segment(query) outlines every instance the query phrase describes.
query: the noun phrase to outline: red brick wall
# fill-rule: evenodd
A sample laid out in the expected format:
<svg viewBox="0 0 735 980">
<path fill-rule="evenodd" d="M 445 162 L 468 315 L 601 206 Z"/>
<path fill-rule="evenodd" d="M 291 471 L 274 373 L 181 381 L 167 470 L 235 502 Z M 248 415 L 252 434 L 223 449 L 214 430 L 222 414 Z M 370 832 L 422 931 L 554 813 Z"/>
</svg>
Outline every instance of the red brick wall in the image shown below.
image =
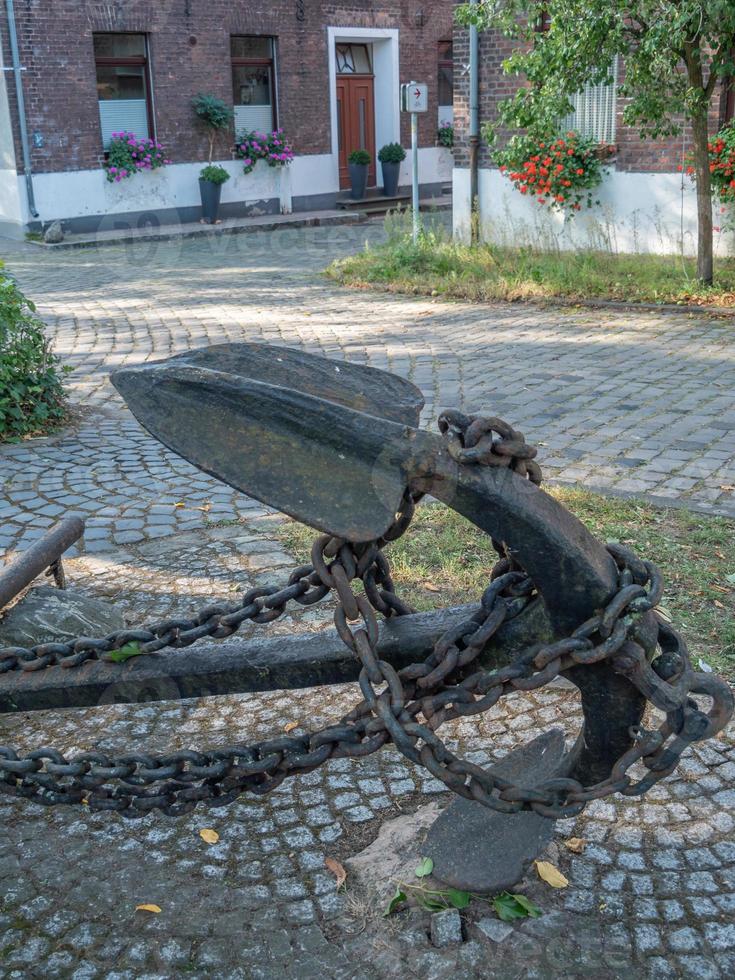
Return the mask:
<svg viewBox="0 0 735 980">
<path fill-rule="evenodd" d="M 679 137 L 662 140 L 642 140 L 635 129 L 624 125 L 622 119 L 625 101 L 618 97 L 616 136 L 617 154 L 613 164 L 617 170 L 631 172 L 674 172 L 691 143 L 687 127 Z M 505 75 L 502 70 L 502 62 L 511 53 L 513 43 L 497 31 L 487 31 L 480 35 L 480 109 L 481 123 L 495 119 L 499 102 L 511 96 L 521 83 L 517 78 Z M 467 64 L 469 59 L 468 32 L 455 27 L 454 36 L 455 71 L 455 159 L 458 166 L 468 166 L 468 152 L 467 133 L 469 110 L 469 76 L 458 68 L 459 64 Z M 720 98 L 717 94 L 712 102 L 710 117 L 712 133 L 719 129 L 723 109 Z M 480 167 L 491 166 L 488 149 L 483 143 L 480 155 Z M 620 64 L 619 81 L 624 78 L 624 65 Z"/>
<path fill-rule="evenodd" d="M 148 34 L 156 133 L 174 162 L 198 161 L 206 158 L 206 137 L 197 127 L 189 102 L 199 90 L 231 100 L 230 34 L 263 34 L 277 37 L 279 105 L 279 121 L 299 154 L 330 153 L 327 26 L 399 28 L 401 81 L 426 80 L 430 87 L 430 111 L 420 120 L 420 144 L 434 145 L 437 117 L 437 42 L 452 36 L 452 4 L 442 0 L 345 0 L 341 3 L 305 0 L 206 0 L 126 0 L 125 4 L 95 0 L 16 0 L 16 20 L 23 65 L 28 133 L 42 133 L 44 147 L 32 147 L 32 166 L 38 173 L 99 167 L 102 155 L 92 38 L 94 31 L 134 31 Z M 10 64 L 7 29 L 3 4 L 0 19 L 5 65 Z M 417 26 L 415 15 L 423 10 L 424 26 Z M 16 107 L 11 93 L 11 114 L 17 126 Z M 403 141 L 408 142 L 408 121 L 404 119 Z M 219 156 L 226 157 L 230 150 L 222 144 Z"/>
</svg>

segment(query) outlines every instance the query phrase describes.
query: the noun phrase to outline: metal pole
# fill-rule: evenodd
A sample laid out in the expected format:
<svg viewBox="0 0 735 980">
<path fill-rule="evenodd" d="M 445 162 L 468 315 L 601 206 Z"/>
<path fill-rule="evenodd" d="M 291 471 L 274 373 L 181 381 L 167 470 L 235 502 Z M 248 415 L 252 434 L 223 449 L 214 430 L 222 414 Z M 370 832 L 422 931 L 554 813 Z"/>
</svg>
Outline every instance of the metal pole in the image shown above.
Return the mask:
<svg viewBox="0 0 735 980">
<path fill-rule="evenodd" d="M 419 234 L 419 188 L 418 165 L 418 115 L 414 111 L 411 115 L 411 134 L 412 156 L 412 202 L 413 224 L 413 243 L 417 245 Z"/>
<path fill-rule="evenodd" d="M 40 574 L 49 567 L 73 544 L 81 537 L 84 531 L 84 521 L 77 517 L 66 517 L 31 546 L 18 558 L 0 571 L 0 610 L 6 605 Z"/>
<path fill-rule="evenodd" d="M 469 154 L 470 180 L 470 218 L 471 242 L 476 243 L 479 236 L 479 183 L 478 179 L 479 159 L 479 36 L 477 28 L 474 24 L 469 27 Z M 477 0 L 470 0 L 471 5 L 476 6 Z"/>
<path fill-rule="evenodd" d="M 24 172 L 28 201 L 29 210 L 32 217 L 37 218 L 39 213 L 36 207 L 32 179 L 31 159 L 26 121 L 20 57 L 17 38 L 13 0 L 6 0 L 6 9 L 8 24 L 9 39 L 15 83 L 17 106 Z"/>
</svg>

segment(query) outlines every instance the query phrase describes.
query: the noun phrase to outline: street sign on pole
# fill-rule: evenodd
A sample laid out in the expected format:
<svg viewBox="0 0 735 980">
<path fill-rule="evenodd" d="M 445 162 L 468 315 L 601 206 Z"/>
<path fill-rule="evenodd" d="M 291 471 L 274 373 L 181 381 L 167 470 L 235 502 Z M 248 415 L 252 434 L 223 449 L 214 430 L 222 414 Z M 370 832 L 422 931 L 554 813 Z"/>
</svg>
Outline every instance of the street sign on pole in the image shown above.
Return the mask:
<svg viewBox="0 0 735 980">
<path fill-rule="evenodd" d="M 428 112 L 428 84 L 411 81 L 406 84 L 402 84 L 400 92 L 402 110 L 411 114 L 412 183 L 412 207 L 413 243 L 417 244 L 419 233 L 419 187 L 418 164 L 418 113 Z"/>
<path fill-rule="evenodd" d="M 428 111 L 428 85 L 424 83 L 411 82 L 401 85 L 401 107 L 403 111 L 414 113 L 422 113 Z"/>
</svg>

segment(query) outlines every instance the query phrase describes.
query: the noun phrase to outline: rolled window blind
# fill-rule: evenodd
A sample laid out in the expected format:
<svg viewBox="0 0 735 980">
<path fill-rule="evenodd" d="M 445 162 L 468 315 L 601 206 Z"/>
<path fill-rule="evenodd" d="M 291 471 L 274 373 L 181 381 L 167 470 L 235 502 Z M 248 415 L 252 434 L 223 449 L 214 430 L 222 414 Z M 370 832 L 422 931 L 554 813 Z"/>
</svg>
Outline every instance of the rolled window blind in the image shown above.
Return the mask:
<svg viewBox="0 0 735 980">
<path fill-rule="evenodd" d="M 271 105 L 242 106 L 237 104 L 234 108 L 234 117 L 235 131 L 238 136 L 244 132 L 257 131 L 269 134 L 273 129 L 273 113 Z"/>
<path fill-rule="evenodd" d="M 112 133 L 123 131 L 132 132 L 136 137 L 144 138 L 149 136 L 148 125 L 147 102 L 143 99 L 112 99 L 99 101 L 99 106 L 102 134 L 103 147 L 108 148 Z"/>
</svg>

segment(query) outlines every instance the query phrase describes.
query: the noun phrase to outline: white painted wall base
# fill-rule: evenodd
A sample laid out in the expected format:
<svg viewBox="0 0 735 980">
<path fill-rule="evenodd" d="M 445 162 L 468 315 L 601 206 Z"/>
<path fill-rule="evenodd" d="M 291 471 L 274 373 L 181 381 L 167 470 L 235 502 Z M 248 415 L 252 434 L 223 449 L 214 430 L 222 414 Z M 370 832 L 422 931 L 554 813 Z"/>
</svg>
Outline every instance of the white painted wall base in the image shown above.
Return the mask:
<svg viewBox="0 0 735 980">
<path fill-rule="evenodd" d="M 33 178 L 39 220 L 45 225 L 53 221 L 104 215 L 111 229 L 115 227 L 116 218 L 127 213 L 198 207 L 200 203 L 198 181 L 202 163 L 172 164 L 151 173 L 141 173 L 119 183 L 109 183 L 102 169 L 54 173 L 36 173 Z M 282 213 L 291 213 L 294 199 L 337 194 L 339 189 L 331 154 L 296 157 L 286 168 L 270 168 L 261 161 L 251 174 L 245 175 L 240 161 L 220 161 L 232 176 L 222 187 L 222 204 L 243 204 L 243 209 L 257 213 L 258 203 L 278 199 Z M 15 227 L 19 236 L 30 221 L 24 178 L 11 170 L 0 170 L 0 224 L 7 235 Z M 452 179 L 452 153 L 443 147 L 426 147 L 419 150 L 419 171 L 421 185 L 444 183 Z M 401 168 L 400 181 L 403 186 L 411 183 L 410 167 L 408 157 Z"/>
<path fill-rule="evenodd" d="M 591 249 L 623 253 L 696 254 L 697 230 L 695 189 L 688 179 L 674 173 L 627 173 L 611 170 L 596 191 L 601 205 L 580 212 L 568 220 L 520 194 L 497 169 L 480 169 L 478 183 L 480 231 L 482 239 L 504 245 L 527 245 L 542 249 L 562 250 Z M 453 223 L 455 238 L 469 241 L 471 221 L 469 169 L 456 167 L 453 172 Z M 718 208 L 715 215 L 715 250 L 718 255 L 735 254 L 735 233 L 720 226 Z"/>
<path fill-rule="evenodd" d="M 441 183 L 449 183 L 453 178 L 453 157 L 450 149 L 443 147 L 427 147 L 419 149 L 419 178 L 420 186 Z M 401 165 L 399 176 L 399 184 L 403 186 L 411 184 L 412 178 L 410 152 L 407 152 L 407 156 Z M 381 179 L 379 174 L 378 183 Z"/>
<path fill-rule="evenodd" d="M 195 207 L 200 203 L 198 181 L 202 163 L 173 164 L 149 173 L 140 173 L 119 183 L 110 183 L 101 169 L 69 172 L 34 174 L 34 187 L 41 222 L 97 215 L 113 216 L 129 212 Z M 221 203 L 238 202 L 248 206 L 257 206 L 257 202 L 279 198 L 281 209 L 287 213 L 292 209 L 292 199 L 294 195 L 327 193 L 330 189 L 331 157 L 314 155 L 297 158 L 286 168 L 270 168 L 261 161 L 251 174 L 245 175 L 240 161 L 220 161 L 232 178 L 223 185 Z M 25 202 L 22 178 L 18 177 L 20 199 Z M 24 203 L 23 221 L 28 221 L 30 216 Z"/>
</svg>

